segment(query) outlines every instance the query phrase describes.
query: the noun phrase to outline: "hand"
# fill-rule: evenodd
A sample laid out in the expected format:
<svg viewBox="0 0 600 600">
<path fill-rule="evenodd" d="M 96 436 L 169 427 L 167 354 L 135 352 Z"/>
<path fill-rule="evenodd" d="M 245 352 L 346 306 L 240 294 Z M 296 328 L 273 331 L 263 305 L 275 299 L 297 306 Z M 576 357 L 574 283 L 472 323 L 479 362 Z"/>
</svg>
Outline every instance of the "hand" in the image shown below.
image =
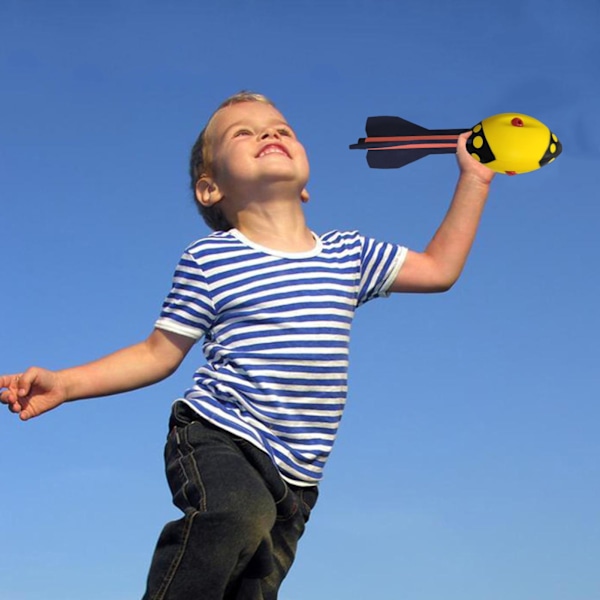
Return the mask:
<svg viewBox="0 0 600 600">
<path fill-rule="evenodd" d="M 490 184 L 496 173 L 471 156 L 470 155 L 466 148 L 466 143 L 471 135 L 472 131 L 467 131 L 459 136 L 457 143 L 457 159 L 461 173 L 461 175 L 471 175 L 483 184 L 488 185 Z"/>
<path fill-rule="evenodd" d="M 61 405 L 67 399 L 66 392 L 57 373 L 44 369 L 33 367 L 23 373 L 10 375 L 0 376 L 0 402 L 7 405 L 11 412 L 19 414 L 21 420 L 28 420 Z"/>
</svg>

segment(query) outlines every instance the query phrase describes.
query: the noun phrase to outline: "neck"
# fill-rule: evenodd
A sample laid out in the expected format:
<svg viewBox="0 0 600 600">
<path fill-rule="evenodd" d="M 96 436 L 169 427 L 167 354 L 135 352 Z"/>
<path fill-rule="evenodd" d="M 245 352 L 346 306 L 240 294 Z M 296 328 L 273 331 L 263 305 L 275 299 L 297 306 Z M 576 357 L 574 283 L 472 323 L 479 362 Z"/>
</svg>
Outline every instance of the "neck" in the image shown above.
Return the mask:
<svg viewBox="0 0 600 600">
<path fill-rule="evenodd" d="M 246 210 L 240 210 L 233 221 L 234 226 L 246 237 L 257 244 L 276 250 L 287 252 L 306 252 L 312 250 L 315 246 L 315 240 L 306 223 L 301 205 L 298 201 L 291 208 L 289 202 L 277 205 L 252 203 Z"/>
</svg>

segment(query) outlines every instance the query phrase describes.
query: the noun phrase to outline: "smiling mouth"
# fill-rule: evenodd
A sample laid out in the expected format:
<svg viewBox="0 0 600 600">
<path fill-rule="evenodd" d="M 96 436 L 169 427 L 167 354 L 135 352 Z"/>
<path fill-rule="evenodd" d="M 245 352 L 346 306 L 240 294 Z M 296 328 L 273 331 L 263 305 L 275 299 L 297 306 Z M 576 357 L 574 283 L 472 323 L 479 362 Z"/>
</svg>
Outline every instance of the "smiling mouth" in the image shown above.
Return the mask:
<svg viewBox="0 0 600 600">
<path fill-rule="evenodd" d="M 274 144 L 269 144 L 262 149 L 256 157 L 259 158 L 272 154 L 278 154 L 283 155 L 290 158 L 289 154 L 282 146 Z"/>
</svg>

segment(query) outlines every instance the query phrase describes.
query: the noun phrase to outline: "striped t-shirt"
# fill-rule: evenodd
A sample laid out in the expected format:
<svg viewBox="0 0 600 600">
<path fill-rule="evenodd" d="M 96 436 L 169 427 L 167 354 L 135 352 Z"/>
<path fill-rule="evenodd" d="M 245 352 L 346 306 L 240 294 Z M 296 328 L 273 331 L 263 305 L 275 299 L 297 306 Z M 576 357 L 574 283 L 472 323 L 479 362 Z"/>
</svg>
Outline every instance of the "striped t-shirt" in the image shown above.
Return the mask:
<svg viewBox="0 0 600 600">
<path fill-rule="evenodd" d="M 266 451 L 287 481 L 297 485 L 311 485 L 318 482 L 334 441 L 346 399 L 350 327 L 357 307 L 378 296 L 384 296 L 406 257 L 406 248 L 393 244 L 377 242 L 354 232 L 332 231 L 318 238 L 312 252 L 285 253 L 258 246 L 234 229 L 226 232 L 216 232 L 191 244 L 182 256 L 174 274 L 173 285 L 156 323 L 159 328 L 197 339 L 204 336 L 203 347 L 206 363 L 195 372 L 193 385 L 181 398 L 203 418 Z"/>
</svg>

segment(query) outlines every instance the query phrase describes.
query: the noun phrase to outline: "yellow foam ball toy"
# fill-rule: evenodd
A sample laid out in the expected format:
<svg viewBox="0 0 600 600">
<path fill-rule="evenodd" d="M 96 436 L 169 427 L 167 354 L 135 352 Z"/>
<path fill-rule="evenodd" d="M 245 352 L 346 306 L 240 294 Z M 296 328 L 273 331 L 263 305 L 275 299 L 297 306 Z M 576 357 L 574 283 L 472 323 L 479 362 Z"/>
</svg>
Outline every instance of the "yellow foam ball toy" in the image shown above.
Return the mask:
<svg viewBox="0 0 600 600">
<path fill-rule="evenodd" d="M 467 143 L 467 148 L 472 156 L 496 172 L 513 175 L 529 172 L 537 169 L 553 161 L 562 152 L 562 146 L 555 134 L 550 131 L 548 127 L 535 118 L 520 113 L 502 113 L 485 119 L 472 128 L 472 134 Z"/>
</svg>

